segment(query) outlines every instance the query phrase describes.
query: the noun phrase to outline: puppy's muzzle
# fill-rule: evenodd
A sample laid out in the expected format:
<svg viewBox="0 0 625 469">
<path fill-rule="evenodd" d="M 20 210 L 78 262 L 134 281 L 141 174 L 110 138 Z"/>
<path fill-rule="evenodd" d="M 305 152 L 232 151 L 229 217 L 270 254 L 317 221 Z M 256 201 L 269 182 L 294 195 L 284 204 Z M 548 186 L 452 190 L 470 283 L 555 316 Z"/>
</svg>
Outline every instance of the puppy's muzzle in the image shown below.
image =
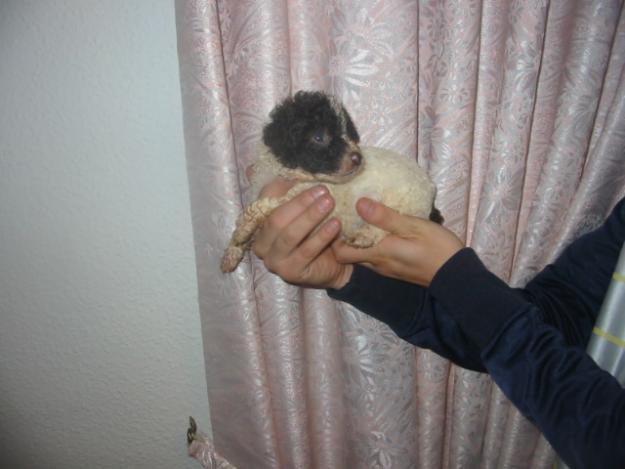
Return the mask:
<svg viewBox="0 0 625 469">
<path fill-rule="evenodd" d="M 362 160 L 363 158 L 361 153 L 357 152 L 352 152 L 350 155 L 350 159 L 354 167 L 354 168 L 358 167 L 362 164 Z"/>
<path fill-rule="evenodd" d="M 364 165 L 364 158 L 360 149 L 357 144 L 350 141 L 348 147 L 342 157 L 338 175 L 340 176 L 349 178 L 358 174 Z"/>
</svg>

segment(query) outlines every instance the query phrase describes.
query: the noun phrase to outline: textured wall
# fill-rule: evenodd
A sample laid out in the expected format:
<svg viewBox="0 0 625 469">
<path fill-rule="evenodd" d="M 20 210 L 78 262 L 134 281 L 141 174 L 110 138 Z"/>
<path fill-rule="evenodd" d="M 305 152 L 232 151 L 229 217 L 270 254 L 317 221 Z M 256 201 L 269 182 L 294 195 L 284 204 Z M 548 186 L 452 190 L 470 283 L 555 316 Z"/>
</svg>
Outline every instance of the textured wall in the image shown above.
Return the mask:
<svg viewBox="0 0 625 469">
<path fill-rule="evenodd" d="M 198 467 L 187 457 L 184 439 L 188 415 L 195 415 L 201 427 L 209 427 L 182 131 L 173 1 L 1 0 L 0 5 L 0 468 L 165 468 Z"/>
</svg>

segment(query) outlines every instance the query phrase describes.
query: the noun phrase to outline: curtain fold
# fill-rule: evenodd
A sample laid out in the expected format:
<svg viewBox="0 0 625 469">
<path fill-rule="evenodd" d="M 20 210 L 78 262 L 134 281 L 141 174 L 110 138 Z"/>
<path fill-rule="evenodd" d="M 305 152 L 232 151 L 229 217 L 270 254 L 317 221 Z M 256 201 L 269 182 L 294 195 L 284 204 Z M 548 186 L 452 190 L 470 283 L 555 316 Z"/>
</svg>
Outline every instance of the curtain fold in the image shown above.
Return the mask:
<svg viewBox="0 0 625 469">
<path fill-rule="evenodd" d="M 231 275 L 222 275 L 218 263 L 249 188 L 244 169 L 253 161 L 263 125 L 276 102 L 298 89 L 321 89 L 338 95 L 352 114 L 364 143 L 398 151 L 425 167 L 438 187 L 437 204 L 451 229 L 475 249 L 490 269 L 514 285 L 520 285 L 552 259 L 571 239 L 599 224 L 625 190 L 625 27 L 621 1 L 473 0 L 364 0 L 176 0 L 176 13 L 185 135 L 208 390 L 215 448 L 236 467 L 273 468 L 551 468 L 555 455 L 533 425 L 521 416 L 486 375 L 464 370 L 431 353 L 402 342 L 386 326 L 349 306 L 331 301 L 324 292 L 297 288 L 268 273 L 252 255 Z"/>
<path fill-rule="evenodd" d="M 525 280 L 537 271 L 579 233 L 575 228 L 580 226 L 584 215 L 594 215 L 593 226 L 606 216 L 608 210 L 615 201 L 623 182 L 623 169 L 622 141 L 617 132 L 611 132 L 607 138 L 618 146 L 616 154 L 609 152 L 598 155 L 599 165 L 608 172 L 622 173 L 614 178 L 592 179 L 592 172 L 584 171 L 585 164 L 594 161 L 594 155 L 588 151 L 596 117 L 609 110 L 617 96 L 603 102 L 605 109 L 599 110 L 600 99 L 603 91 L 608 96 L 615 82 L 605 80 L 611 54 L 621 55 L 622 51 L 612 47 L 620 41 L 616 33 L 620 15 L 621 2 L 579 2 L 576 8 L 563 21 L 573 21 L 569 27 L 570 37 L 556 87 L 556 114 L 545 158 L 538 173 L 534 192 L 530 195 L 530 211 L 519 249 L 515 274 L 520 279 Z M 583 214 L 569 209 L 579 195 L 583 194 L 585 203 L 593 203 L 592 199 L 600 196 L 602 200 L 594 200 L 595 211 L 585 210 Z M 592 189 L 594 196 L 580 189 L 584 176 L 587 182 L 594 182 Z M 553 233 L 553 226 L 566 228 Z"/>
</svg>

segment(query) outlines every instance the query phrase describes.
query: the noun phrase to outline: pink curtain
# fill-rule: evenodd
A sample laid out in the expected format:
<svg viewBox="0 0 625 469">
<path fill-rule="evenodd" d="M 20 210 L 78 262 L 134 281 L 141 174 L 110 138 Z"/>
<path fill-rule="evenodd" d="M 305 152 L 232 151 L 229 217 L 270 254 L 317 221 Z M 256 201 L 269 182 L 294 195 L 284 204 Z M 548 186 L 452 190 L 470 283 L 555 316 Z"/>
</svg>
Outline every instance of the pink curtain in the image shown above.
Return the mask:
<svg viewBox="0 0 625 469">
<path fill-rule="evenodd" d="M 472 246 L 495 273 L 515 285 L 522 284 L 573 238 L 599 224 L 625 189 L 625 22 L 620 1 L 524 0 L 357 0 L 177 0 L 176 7 L 185 128 L 209 399 L 215 447 L 238 468 L 551 468 L 555 456 L 535 428 L 510 405 L 487 375 L 466 371 L 437 356 L 402 342 L 384 325 L 343 304 L 333 303 L 324 292 L 291 287 L 265 271 L 258 260 L 247 261 L 232 275 L 221 275 L 218 262 L 246 194 L 245 168 L 252 160 L 266 115 L 278 100 L 299 89 L 324 89 L 341 97 L 353 116 L 365 144 L 389 148 L 414 158 L 429 171 L 439 189 L 438 204 L 449 226 Z"/>
</svg>

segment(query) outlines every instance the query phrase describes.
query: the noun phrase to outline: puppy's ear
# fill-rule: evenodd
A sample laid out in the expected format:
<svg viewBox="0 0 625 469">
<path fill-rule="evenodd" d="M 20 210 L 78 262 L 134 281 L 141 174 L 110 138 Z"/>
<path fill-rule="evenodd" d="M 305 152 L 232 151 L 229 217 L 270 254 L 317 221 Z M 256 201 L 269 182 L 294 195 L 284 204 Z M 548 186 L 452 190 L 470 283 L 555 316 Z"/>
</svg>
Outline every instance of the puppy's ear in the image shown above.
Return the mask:
<svg viewBox="0 0 625 469">
<path fill-rule="evenodd" d="M 357 129 L 345 107 L 342 106 L 342 112 L 344 116 L 347 135 L 354 143 L 359 143 L 360 139 Z"/>
<path fill-rule="evenodd" d="M 265 126 L 263 130 L 263 141 L 273 152 L 276 156 L 288 158 L 288 154 L 296 143 L 298 138 L 303 130 L 297 126 L 297 120 L 298 116 L 296 102 L 297 99 L 301 99 L 305 96 L 302 92 L 298 92 L 294 97 L 288 97 L 273 108 L 269 115 L 270 120 Z"/>
</svg>

